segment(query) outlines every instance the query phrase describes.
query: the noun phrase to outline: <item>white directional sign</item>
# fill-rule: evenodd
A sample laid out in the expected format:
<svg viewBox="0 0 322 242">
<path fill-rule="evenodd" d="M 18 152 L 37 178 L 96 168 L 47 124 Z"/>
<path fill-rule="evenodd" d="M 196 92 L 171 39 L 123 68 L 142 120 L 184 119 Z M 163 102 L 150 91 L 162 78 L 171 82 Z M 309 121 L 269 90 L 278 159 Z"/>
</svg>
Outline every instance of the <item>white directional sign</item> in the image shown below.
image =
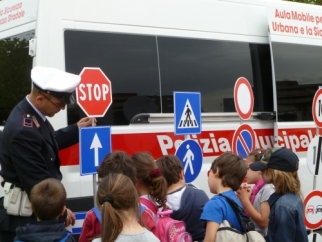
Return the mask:
<svg viewBox="0 0 322 242">
<path fill-rule="evenodd" d="M 315 136 L 311 141 L 307 150 L 307 165 L 310 172 L 314 175 L 318 175 L 322 174 L 322 151 L 320 152 L 320 156 L 318 161 L 317 159 L 318 151 L 318 147 L 319 139 L 322 138 L 321 136 Z"/>
<path fill-rule="evenodd" d="M 84 127 L 80 129 L 80 174 L 83 175 L 95 174 L 97 168 L 102 160 L 107 154 L 111 152 L 111 131 L 110 127 L 107 126 L 103 127 Z"/>
<path fill-rule="evenodd" d="M 99 156 L 98 152 L 102 147 L 100 140 L 98 137 L 97 133 L 95 133 L 90 149 L 93 149 L 94 151 L 94 164 L 97 168 L 99 161 Z"/>
</svg>

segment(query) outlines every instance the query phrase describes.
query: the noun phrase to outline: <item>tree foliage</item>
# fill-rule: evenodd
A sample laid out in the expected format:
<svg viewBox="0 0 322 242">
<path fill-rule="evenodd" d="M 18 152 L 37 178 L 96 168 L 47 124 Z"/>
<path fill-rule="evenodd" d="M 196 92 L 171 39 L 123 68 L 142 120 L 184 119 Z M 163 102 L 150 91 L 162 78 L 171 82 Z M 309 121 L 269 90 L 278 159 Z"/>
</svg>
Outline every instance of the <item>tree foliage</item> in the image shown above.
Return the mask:
<svg viewBox="0 0 322 242">
<path fill-rule="evenodd" d="M 322 0 L 286 0 L 284 1 L 296 2 L 310 4 L 318 5 L 322 5 Z"/>
<path fill-rule="evenodd" d="M 8 116 L 13 107 L 29 93 L 31 88 L 30 73 L 32 66 L 32 58 L 28 54 L 28 41 L 24 39 L 12 38 L 8 39 L 0 40 L 0 107 L 0 125 L 2 125 L 2 122 L 7 119 Z"/>
</svg>

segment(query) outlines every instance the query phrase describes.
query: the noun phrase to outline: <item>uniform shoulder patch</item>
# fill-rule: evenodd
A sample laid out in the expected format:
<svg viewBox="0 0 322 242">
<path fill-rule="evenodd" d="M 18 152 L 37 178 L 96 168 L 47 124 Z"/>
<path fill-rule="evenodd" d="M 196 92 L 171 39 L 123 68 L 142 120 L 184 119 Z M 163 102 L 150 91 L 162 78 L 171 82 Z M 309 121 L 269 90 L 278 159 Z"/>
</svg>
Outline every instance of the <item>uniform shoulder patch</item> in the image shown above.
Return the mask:
<svg viewBox="0 0 322 242">
<path fill-rule="evenodd" d="M 34 115 L 33 114 L 32 119 L 37 128 L 41 127 L 40 126 L 38 121 Z"/>
<path fill-rule="evenodd" d="M 26 114 L 23 116 L 22 125 L 24 127 L 29 128 L 33 128 L 33 123 L 32 118 L 30 114 Z"/>
</svg>

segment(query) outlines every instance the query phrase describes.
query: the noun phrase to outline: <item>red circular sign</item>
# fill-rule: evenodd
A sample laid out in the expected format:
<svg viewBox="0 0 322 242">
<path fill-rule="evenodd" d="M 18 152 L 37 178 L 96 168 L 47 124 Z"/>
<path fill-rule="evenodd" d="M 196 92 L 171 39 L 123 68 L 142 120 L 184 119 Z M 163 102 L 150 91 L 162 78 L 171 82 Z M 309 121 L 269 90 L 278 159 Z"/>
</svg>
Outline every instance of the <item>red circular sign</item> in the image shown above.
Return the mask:
<svg viewBox="0 0 322 242">
<path fill-rule="evenodd" d="M 312 105 L 312 113 L 313 119 L 316 125 L 320 128 L 322 128 L 322 90 L 321 88 L 317 90 L 314 97 Z"/>
<path fill-rule="evenodd" d="M 235 132 L 232 139 L 232 150 L 234 153 L 239 155 L 245 158 L 247 157 L 249 153 L 255 149 L 256 145 L 255 133 L 251 126 L 247 124 L 242 124 Z"/>
<path fill-rule="evenodd" d="M 318 190 L 313 190 L 305 197 L 304 202 L 304 219 L 306 227 L 310 229 L 316 229 L 322 226 L 322 191 Z M 311 199 L 315 197 L 319 197 L 320 198 L 318 202 L 314 201 Z M 310 215 L 315 217 L 315 218 L 308 219 Z"/>
<path fill-rule="evenodd" d="M 108 109 L 112 103 L 112 90 L 110 81 L 102 71 L 100 68 L 84 68 L 80 74 L 81 80 L 79 85 L 76 90 L 77 103 L 82 109 L 88 117 L 103 117 Z"/>
<path fill-rule="evenodd" d="M 245 120 L 249 119 L 253 111 L 254 104 L 254 100 L 252 88 L 250 84 L 246 78 L 242 77 L 241 77 L 237 79 L 237 80 L 234 87 L 234 99 L 235 107 L 241 119 Z"/>
</svg>

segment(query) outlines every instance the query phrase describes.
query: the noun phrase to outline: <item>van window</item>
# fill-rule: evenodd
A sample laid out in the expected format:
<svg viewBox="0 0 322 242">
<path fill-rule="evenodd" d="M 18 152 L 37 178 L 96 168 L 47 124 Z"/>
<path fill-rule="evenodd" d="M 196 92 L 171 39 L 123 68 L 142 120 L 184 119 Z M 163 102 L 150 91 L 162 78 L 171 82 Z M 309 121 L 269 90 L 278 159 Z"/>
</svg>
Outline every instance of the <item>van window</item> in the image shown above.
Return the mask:
<svg viewBox="0 0 322 242">
<path fill-rule="evenodd" d="M 11 111 L 17 103 L 21 101 L 26 95 L 30 93 L 31 85 L 30 72 L 32 68 L 32 57 L 29 56 L 29 44 L 28 40 L 34 37 L 34 31 L 30 31 L 25 33 L 8 38 L 0 40 L 0 111 L 0 126 L 4 125 Z"/>
<path fill-rule="evenodd" d="M 141 113 L 173 113 L 173 91 L 188 91 L 201 92 L 202 112 L 235 112 L 233 96 L 234 84 L 239 77 L 246 77 L 253 87 L 255 100 L 254 111 L 272 111 L 272 82 L 269 45 L 265 44 L 253 44 L 241 42 L 235 42 L 167 37 L 94 32 L 76 31 L 66 30 L 65 35 L 65 55 L 66 71 L 77 74 L 81 72 L 84 67 L 100 67 L 112 84 L 113 103 L 104 117 L 97 120 L 102 125 L 117 125 L 128 124 L 134 115 Z M 77 122 L 84 114 L 76 104 L 68 106 L 68 123 Z"/>
<path fill-rule="evenodd" d="M 288 121 L 313 121 L 312 112 L 312 104 L 314 95 L 318 88 L 318 87 L 322 85 L 322 74 L 321 70 L 322 56 L 322 46 L 313 46 L 294 44 L 289 44 L 273 42 L 272 45 L 276 83 L 277 95 L 277 104 L 278 120 L 279 122 Z"/>
</svg>

